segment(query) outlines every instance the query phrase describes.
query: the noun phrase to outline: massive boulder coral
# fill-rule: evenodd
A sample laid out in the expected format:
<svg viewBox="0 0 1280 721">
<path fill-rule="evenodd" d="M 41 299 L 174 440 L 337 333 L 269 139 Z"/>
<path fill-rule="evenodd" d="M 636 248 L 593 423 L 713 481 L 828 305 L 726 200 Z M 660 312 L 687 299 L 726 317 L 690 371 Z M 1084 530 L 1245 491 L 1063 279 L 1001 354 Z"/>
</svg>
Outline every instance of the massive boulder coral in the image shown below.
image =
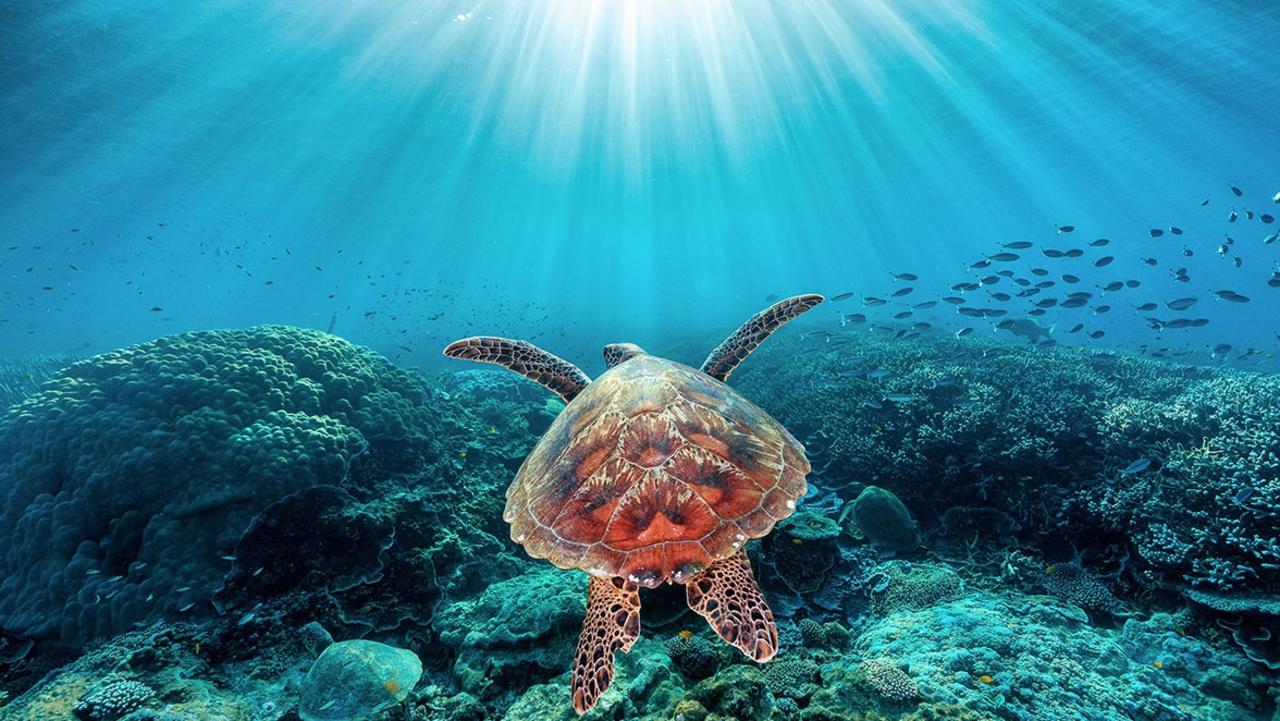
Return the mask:
<svg viewBox="0 0 1280 721">
<path fill-rule="evenodd" d="M 267 506 L 303 488 L 344 483 L 354 457 L 379 470 L 413 468 L 423 457 L 437 455 L 431 408 L 437 394 L 416 377 L 397 368 L 377 354 L 325 333 L 279 326 L 180 334 L 86 359 L 64 369 L 0 420 L 0 628 L 23 637 L 59 640 L 73 645 L 138 626 L 160 617 L 183 618 L 210 612 L 210 595 L 230 565 L 227 559 L 252 519 Z"/>
</svg>

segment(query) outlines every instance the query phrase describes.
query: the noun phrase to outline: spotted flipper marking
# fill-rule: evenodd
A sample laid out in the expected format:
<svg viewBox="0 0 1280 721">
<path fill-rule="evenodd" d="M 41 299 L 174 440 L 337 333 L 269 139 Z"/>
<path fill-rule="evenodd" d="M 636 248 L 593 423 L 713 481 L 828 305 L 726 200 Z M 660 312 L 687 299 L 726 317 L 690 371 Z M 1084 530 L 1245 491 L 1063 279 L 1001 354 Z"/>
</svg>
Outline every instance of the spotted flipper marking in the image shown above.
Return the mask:
<svg viewBox="0 0 1280 721">
<path fill-rule="evenodd" d="M 559 395 L 567 404 L 592 380 L 585 373 L 567 361 L 524 341 L 495 337 L 479 336 L 458 340 L 448 345 L 443 352 L 449 357 L 501 365 L 545 387 Z"/>
<path fill-rule="evenodd" d="M 701 367 L 702 372 L 724 382 L 741 362 L 775 331 L 786 323 L 813 308 L 824 300 L 823 296 L 815 294 L 806 294 L 785 299 L 754 315 L 711 352 Z"/>
<path fill-rule="evenodd" d="M 617 650 L 628 652 L 638 638 L 640 627 L 640 601 L 637 586 L 620 578 L 601 578 L 592 576 L 589 583 L 586 615 L 576 651 L 572 679 L 572 703 L 576 712 L 581 714 L 591 709 L 609 686 L 614 677 L 614 655 Z"/>
<path fill-rule="evenodd" d="M 778 634 L 773 615 L 753 576 L 749 561 L 744 550 L 739 550 L 736 554 L 714 563 L 699 575 L 689 580 L 686 586 L 688 605 L 705 618 L 723 640 L 741 650 L 749 657 L 758 662 L 768 661 L 776 654 L 778 647 Z"/>
</svg>

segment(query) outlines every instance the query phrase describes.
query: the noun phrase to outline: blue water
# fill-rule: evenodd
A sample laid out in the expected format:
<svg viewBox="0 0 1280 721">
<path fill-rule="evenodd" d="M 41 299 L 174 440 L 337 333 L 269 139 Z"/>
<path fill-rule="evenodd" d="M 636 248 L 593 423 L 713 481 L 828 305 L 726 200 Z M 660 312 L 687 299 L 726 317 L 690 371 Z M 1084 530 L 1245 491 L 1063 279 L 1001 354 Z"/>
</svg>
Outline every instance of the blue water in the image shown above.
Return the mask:
<svg viewBox="0 0 1280 721">
<path fill-rule="evenodd" d="M 1135 348 L 1143 343 L 1200 349 L 1224 342 L 1272 351 L 1280 290 L 1265 286 L 1280 252 L 1261 241 L 1278 226 L 1225 220 L 1230 208 L 1274 213 L 1280 162 L 1280 57 L 1273 48 L 1280 7 L 1271 2 L 802 2 L 296 2 L 127 1 L 7 7 L 0 35 L 0 230 L 6 249 L 0 257 L 0 347 L 13 352 L 94 352 L 180 330 L 282 322 L 334 331 L 415 364 L 435 363 L 441 343 L 479 331 L 534 338 L 584 363 L 607 340 L 661 343 L 673 327 L 726 331 L 774 295 L 855 292 L 855 298 L 806 318 L 811 327 L 832 327 L 864 297 L 896 289 L 889 273 L 919 274 L 912 302 L 938 298 L 952 283 L 976 279 L 968 264 L 1017 239 L 1066 248 L 1107 236 L 1117 260 L 1103 271 L 1070 258 L 1051 263 L 1033 248 L 1016 267 L 1078 273 L 1086 290 L 1116 279 L 1141 279 L 1143 288 L 1114 295 L 1110 314 L 1056 312 L 1039 320 L 1087 328 L 1059 341 Z M 1207 328 L 1156 334 L 1132 307 L 1195 295 Z M 949 331 L 971 324 L 943 305 L 912 317 Z M 1210 302 L 1220 287 L 1246 294 L 1250 305 Z M 1233 235 L 1241 269 L 1214 251 Z M 1172 224 L 1186 233 L 1152 240 L 1146 230 Z M 1193 281 L 1174 284 L 1173 270 L 1186 266 Z"/>
</svg>

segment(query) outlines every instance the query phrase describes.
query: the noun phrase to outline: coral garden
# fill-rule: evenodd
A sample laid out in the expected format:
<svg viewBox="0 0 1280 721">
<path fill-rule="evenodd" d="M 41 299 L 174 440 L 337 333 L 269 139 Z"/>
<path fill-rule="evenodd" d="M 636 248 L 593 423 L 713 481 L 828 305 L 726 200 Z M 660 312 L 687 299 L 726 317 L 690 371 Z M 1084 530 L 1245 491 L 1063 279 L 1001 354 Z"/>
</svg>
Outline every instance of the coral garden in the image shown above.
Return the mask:
<svg viewBox="0 0 1280 721">
<path fill-rule="evenodd" d="M 897 340 L 875 333 L 821 336 L 775 337 L 736 373 L 731 384 L 787 426 L 806 445 L 814 470 L 799 510 L 747 551 L 779 623 L 782 650 L 772 662 L 756 665 L 722 642 L 686 607 L 682 588 L 644 591 L 642 638 L 618 663 L 618 678 L 586 719 L 813 721 L 1039 720 L 1268 721 L 1280 716 L 1280 381 L 1273 377 L 1105 353 L 940 337 Z M 78 361 L 8 396 L 0 434 L 0 720 L 175 721 L 571 719 L 569 669 L 584 609 L 586 576 L 527 559 L 502 522 L 504 490 L 535 441 L 563 406 L 548 393 L 503 371 L 471 368 L 429 376 L 399 369 L 377 354 L 325 333 L 272 326 L 179 335 Z"/>
</svg>

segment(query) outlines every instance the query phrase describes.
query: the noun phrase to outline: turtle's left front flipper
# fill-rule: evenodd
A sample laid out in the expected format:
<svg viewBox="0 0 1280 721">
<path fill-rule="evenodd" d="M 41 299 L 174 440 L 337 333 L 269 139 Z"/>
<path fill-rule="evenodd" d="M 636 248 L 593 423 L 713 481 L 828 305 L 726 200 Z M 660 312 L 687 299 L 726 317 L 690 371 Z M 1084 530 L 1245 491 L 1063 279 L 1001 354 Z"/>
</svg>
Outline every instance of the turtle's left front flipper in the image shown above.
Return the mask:
<svg viewBox="0 0 1280 721">
<path fill-rule="evenodd" d="M 590 378 L 573 364 L 526 341 L 486 336 L 458 339 L 443 350 L 445 356 L 501 365 L 553 391 L 568 403 L 590 383 Z"/>
<path fill-rule="evenodd" d="M 816 294 L 807 294 L 784 299 L 751 317 L 730 336 L 713 350 L 701 366 L 701 371 L 721 381 L 726 381 L 735 368 L 770 335 L 788 322 L 823 302 L 823 296 Z"/>
<path fill-rule="evenodd" d="M 620 578 L 601 578 L 592 576 L 589 583 L 586 615 L 576 651 L 572 679 L 572 700 L 575 711 L 581 714 L 592 708 L 614 679 L 614 657 L 616 650 L 629 651 L 638 638 L 640 629 L 640 602 L 637 586 Z"/>
<path fill-rule="evenodd" d="M 721 638 L 758 662 L 768 661 L 776 654 L 778 647 L 778 633 L 773 615 L 753 576 L 746 552 L 740 549 L 736 554 L 712 564 L 701 574 L 690 579 L 686 586 L 688 605 L 705 618 Z"/>
</svg>

